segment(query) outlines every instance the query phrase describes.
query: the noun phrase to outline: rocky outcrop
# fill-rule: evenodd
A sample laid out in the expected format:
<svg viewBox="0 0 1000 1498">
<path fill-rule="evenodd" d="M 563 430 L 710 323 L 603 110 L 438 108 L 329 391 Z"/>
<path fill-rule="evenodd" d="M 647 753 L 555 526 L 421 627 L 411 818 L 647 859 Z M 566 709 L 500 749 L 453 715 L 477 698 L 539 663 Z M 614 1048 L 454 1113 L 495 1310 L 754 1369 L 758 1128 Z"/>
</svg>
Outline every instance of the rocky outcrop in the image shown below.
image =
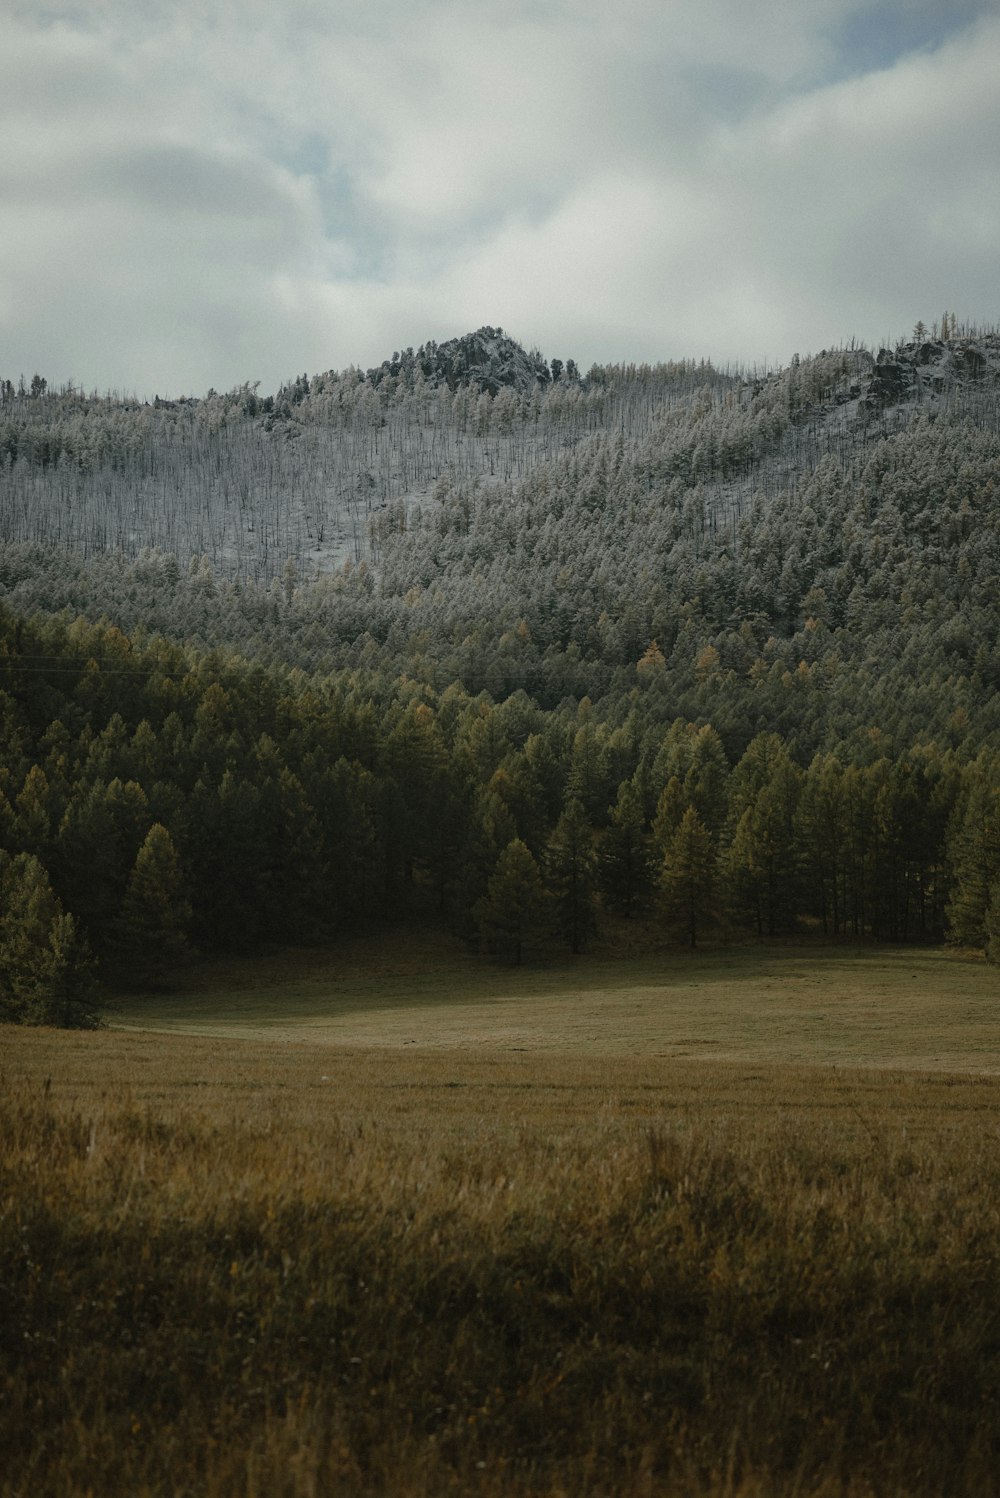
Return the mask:
<svg viewBox="0 0 1000 1498">
<path fill-rule="evenodd" d="M 900 402 L 909 398 L 913 392 L 917 377 L 913 362 L 882 347 L 879 352 L 871 375 L 866 399 L 868 404 L 879 407 Z"/>
<path fill-rule="evenodd" d="M 872 369 L 862 404 L 869 413 L 876 413 L 911 400 L 937 397 L 957 387 L 1000 378 L 1000 337 L 993 332 L 945 340 L 935 339 L 898 345 L 894 350 L 881 348 Z"/>
<path fill-rule="evenodd" d="M 479 330 L 439 344 L 433 341 L 421 346 L 415 353 L 410 348 L 402 354 L 397 353 L 378 368 L 368 371 L 369 379 L 376 385 L 389 377 L 412 377 L 418 370 L 426 382 L 435 386 L 445 384 L 453 390 L 465 384 L 495 396 L 502 387 L 509 387 L 521 392 L 529 391 L 537 384 L 546 384 L 563 369 L 561 362 L 553 360 L 552 369 L 537 350 L 527 351 L 499 327 L 482 326 Z M 575 366 L 568 360 L 564 377 L 575 378 Z"/>
</svg>

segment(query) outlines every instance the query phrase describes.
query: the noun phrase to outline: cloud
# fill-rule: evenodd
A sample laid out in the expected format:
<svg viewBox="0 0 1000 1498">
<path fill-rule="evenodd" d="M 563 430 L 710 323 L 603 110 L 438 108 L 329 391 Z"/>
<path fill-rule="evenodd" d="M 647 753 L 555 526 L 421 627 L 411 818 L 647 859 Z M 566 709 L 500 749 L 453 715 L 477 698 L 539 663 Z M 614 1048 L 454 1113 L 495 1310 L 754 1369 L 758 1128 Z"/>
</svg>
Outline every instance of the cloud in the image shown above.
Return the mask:
<svg viewBox="0 0 1000 1498">
<path fill-rule="evenodd" d="M 42 11 L 16 4 L 0 56 L 0 126 L 7 144 L 0 172 L 0 371 L 167 393 L 260 378 L 267 389 L 296 371 L 378 361 L 393 348 L 499 321 L 526 341 L 581 362 L 690 355 L 749 361 L 900 330 L 949 309 L 989 319 L 994 313 L 995 163 L 1000 137 L 1000 21 L 972 0 L 955 0 L 949 25 L 927 0 L 671 0 L 625 0 L 614 8 L 593 0 L 384 0 L 377 8 L 339 0 L 221 3 L 76 1 Z"/>
</svg>

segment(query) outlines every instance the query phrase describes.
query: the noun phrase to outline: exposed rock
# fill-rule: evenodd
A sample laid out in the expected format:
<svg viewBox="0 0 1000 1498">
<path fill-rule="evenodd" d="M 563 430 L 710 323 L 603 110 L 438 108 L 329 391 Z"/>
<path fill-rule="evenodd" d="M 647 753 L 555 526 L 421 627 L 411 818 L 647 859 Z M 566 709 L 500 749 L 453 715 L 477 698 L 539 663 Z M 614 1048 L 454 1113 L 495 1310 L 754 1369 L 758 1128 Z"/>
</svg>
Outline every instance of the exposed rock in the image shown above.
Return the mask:
<svg viewBox="0 0 1000 1498">
<path fill-rule="evenodd" d="M 1000 377 L 1000 337 L 993 332 L 957 338 L 928 340 L 899 345 L 895 350 L 880 349 L 861 406 L 870 413 L 881 412 L 888 407 L 927 395 L 940 396 L 959 385 Z"/>
<path fill-rule="evenodd" d="M 955 349 L 953 353 L 953 361 L 956 371 L 960 377 L 975 380 L 983 378 L 989 368 L 989 360 L 985 352 L 974 344 L 965 344 Z"/>
<path fill-rule="evenodd" d="M 869 384 L 868 402 L 881 406 L 896 403 L 907 398 L 912 391 L 916 378 L 913 362 L 896 355 L 884 348 L 879 351 Z"/>
<path fill-rule="evenodd" d="M 388 377 L 411 376 L 418 370 L 430 385 L 446 384 L 452 390 L 462 385 L 469 385 L 495 396 L 501 387 L 508 386 L 520 392 L 530 391 L 536 384 L 548 384 L 553 376 L 548 365 L 538 350 L 527 351 L 498 327 L 485 326 L 474 332 L 439 344 L 433 341 L 421 346 L 415 354 L 409 349 L 384 362 L 378 369 L 368 371 L 369 378 L 376 385 Z M 560 361 L 553 361 L 553 368 L 562 369 Z M 576 372 L 570 360 L 566 369 Z"/>
</svg>

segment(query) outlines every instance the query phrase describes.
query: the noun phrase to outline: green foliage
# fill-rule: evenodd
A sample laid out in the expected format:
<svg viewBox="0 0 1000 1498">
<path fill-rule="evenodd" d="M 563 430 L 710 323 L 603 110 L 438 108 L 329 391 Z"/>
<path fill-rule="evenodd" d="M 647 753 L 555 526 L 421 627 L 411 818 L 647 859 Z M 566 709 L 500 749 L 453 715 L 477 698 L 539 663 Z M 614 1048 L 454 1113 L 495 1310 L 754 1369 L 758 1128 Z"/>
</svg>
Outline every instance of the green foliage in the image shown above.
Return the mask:
<svg viewBox="0 0 1000 1498">
<path fill-rule="evenodd" d="M 526 947 L 543 932 L 545 921 L 543 904 L 544 890 L 538 867 L 529 849 L 518 839 L 513 839 L 501 853 L 484 895 L 476 904 L 473 914 L 483 947 L 502 960 L 520 965 Z"/>
<path fill-rule="evenodd" d="M 33 854 L 21 853 L 0 867 L 0 1019 L 15 1023 L 90 1028 L 98 1023 L 99 997 L 94 964 L 85 942 L 79 937 L 73 916 L 65 912 L 52 890 L 45 868 Z"/>
<path fill-rule="evenodd" d="M 582 804 L 578 799 L 570 798 L 549 840 L 544 859 L 545 879 L 554 927 L 575 955 L 582 951 L 588 938 L 596 928 L 596 863 L 592 827 Z"/>
<path fill-rule="evenodd" d="M 846 377 L 836 360 L 800 366 L 793 383 L 755 394 L 705 382 L 699 394 L 675 371 L 684 411 L 647 435 L 597 436 L 529 474 L 503 505 L 449 487 L 432 519 L 385 548 L 377 583 L 361 566 L 312 582 L 301 567 L 273 589 L 227 582 L 217 558 L 76 559 L 23 545 L 0 550 L 0 585 L 21 604 L 0 606 L 0 850 L 39 859 L 59 903 L 110 978 L 128 971 L 124 914 L 139 853 L 156 824 L 169 836 L 183 872 L 176 927 L 203 951 L 319 941 L 391 920 L 444 921 L 470 936 L 502 853 L 516 839 L 542 863 L 565 805 L 578 799 L 594 832 L 601 906 L 616 915 L 640 912 L 650 896 L 649 837 L 657 873 L 690 809 L 706 834 L 717 878 L 702 915 L 764 936 L 809 922 L 834 934 L 986 944 L 990 888 L 1000 874 L 996 803 L 1000 668 L 995 641 L 995 475 L 1000 441 L 987 410 L 863 439 L 855 468 L 829 452 L 800 473 L 796 494 L 778 487 L 723 525 L 706 474 L 733 437 L 725 464 L 751 463 L 724 414 L 748 404 L 780 447 L 782 421 Z M 589 921 L 559 917 L 565 940 L 580 946 Z"/>
<path fill-rule="evenodd" d="M 663 913 L 668 923 L 677 929 L 686 943 L 692 948 L 696 947 L 698 937 L 718 919 L 716 862 L 710 833 L 701 821 L 694 807 L 688 805 L 665 852 L 660 878 L 660 894 Z"/>
<path fill-rule="evenodd" d="M 654 841 L 646 830 L 641 800 L 634 781 L 622 781 L 609 824 L 601 839 L 598 858 L 598 878 L 602 897 L 609 908 L 628 917 L 648 907 L 654 887 Z"/>
<path fill-rule="evenodd" d="M 950 939 L 957 944 L 983 947 L 988 940 L 987 925 L 991 889 L 1000 873 L 1000 762 L 995 755 L 982 755 L 968 774 L 966 796 L 951 844 L 951 857 L 954 874 L 953 890 L 948 909 Z"/>
<path fill-rule="evenodd" d="M 1000 965 L 1000 880 L 995 880 L 991 887 L 985 918 L 986 954 L 989 961 L 995 965 Z"/>
<path fill-rule="evenodd" d="M 729 886 L 731 907 L 736 914 L 750 920 L 758 935 L 774 936 L 777 931 L 791 922 L 795 908 L 795 819 L 801 777 L 780 740 L 771 733 L 756 737 L 733 772 L 729 816 L 735 825 L 725 859 L 725 871 Z"/>
<path fill-rule="evenodd" d="M 176 849 L 167 829 L 155 822 L 138 852 L 125 894 L 114 942 L 114 964 L 121 978 L 142 987 L 154 982 L 163 969 L 180 960 L 187 953 L 192 910 Z"/>
</svg>

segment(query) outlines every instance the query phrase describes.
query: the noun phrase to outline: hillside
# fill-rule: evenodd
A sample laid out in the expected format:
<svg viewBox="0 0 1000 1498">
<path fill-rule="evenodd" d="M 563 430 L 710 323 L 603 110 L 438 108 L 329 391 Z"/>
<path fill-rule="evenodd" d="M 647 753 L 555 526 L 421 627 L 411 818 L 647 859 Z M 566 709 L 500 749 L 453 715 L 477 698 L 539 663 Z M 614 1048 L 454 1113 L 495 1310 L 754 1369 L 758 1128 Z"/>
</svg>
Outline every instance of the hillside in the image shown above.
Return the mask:
<svg viewBox="0 0 1000 1498">
<path fill-rule="evenodd" d="M 150 405 L 2 384 L 0 497 L 0 837 L 10 909 L 41 909 L 41 945 L 67 916 L 109 979 L 144 945 L 172 961 L 185 949 L 318 939 L 389 917 L 444 923 L 512 961 L 562 943 L 577 952 L 600 922 L 639 921 L 640 940 L 811 930 L 987 946 L 1000 916 L 1000 618 L 1000 338 L 955 328 L 883 351 L 845 348 L 752 374 L 693 363 L 577 369 L 524 352 L 496 328 L 394 358 L 377 370 L 302 377 L 268 398 L 251 389 Z"/>
</svg>

